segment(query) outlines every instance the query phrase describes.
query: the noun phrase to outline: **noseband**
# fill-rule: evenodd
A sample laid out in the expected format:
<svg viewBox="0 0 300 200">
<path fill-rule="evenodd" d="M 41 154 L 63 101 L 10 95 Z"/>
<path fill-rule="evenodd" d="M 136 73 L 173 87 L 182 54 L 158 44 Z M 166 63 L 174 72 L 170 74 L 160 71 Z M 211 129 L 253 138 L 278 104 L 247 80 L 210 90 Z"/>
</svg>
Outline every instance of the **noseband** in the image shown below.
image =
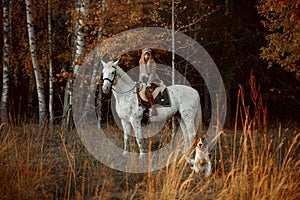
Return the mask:
<svg viewBox="0 0 300 200">
<path fill-rule="evenodd" d="M 108 81 L 112 84 L 113 84 L 116 76 L 116 71 L 114 75 L 114 76 L 112 80 L 108 78 L 104 78 L 103 81 L 107 80 Z M 115 69 L 116 70 L 116 67 L 115 66 L 111 66 Z"/>
</svg>

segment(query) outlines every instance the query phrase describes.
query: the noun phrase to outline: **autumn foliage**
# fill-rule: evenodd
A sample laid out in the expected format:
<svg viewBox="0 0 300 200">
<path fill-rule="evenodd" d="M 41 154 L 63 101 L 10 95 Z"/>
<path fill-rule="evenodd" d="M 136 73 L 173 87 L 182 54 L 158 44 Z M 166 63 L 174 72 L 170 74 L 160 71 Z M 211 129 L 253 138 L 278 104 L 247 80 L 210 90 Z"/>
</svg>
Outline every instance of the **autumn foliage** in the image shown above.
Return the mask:
<svg viewBox="0 0 300 200">
<path fill-rule="evenodd" d="M 92 157 L 83 144 L 72 123 L 64 130 L 63 122 L 71 112 L 71 94 L 72 82 L 76 77 L 75 70 L 98 45 L 109 38 L 124 31 L 141 27 L 157 27 L 171 29 L 171 0 L 30 0 L 33 20 L 32 27 L 35 31 L 36 53 L 45 94 L 45 104 L 50 104 L 50 83 L 53 83 L 53 109 L 47 108 L 47 126 L 53 110 L 54 126 L 40 130 L 38 126 L 39 103 L 31 56 L 27 25 L 25 0 L 1 0 L 0 5 L 0 55 L 1 100 L 6 103 L 0 106 L 0 199 L 129 199 L 300 199 L 299 157 L 300 153 L 299 111 L 300 105 L 300 92 L 299 83 L 291 74 L 300 80 L 300 0 L 294 0 L 230 0 L 175 0 L 175 31 L 181 32 L 199 42 L 209 53 L 216 63 L 224 81 L 228 105 L 228 126 L 222 132 L 220 138 L 212 153 L 213 175 L 206 179 L 191 171 L 184 159 L 180 159 L 160 170 L 141 174 L 132 174 L 111 169 Z M 210 97 L 200 74 L 178 54 L 175 58 L 175 67 L 191 84 L 199 92 L 203 108 L 204 124 L 210 120 Z M 108 137 L 121 149 L 123 144 L 123 132 L 116 124 L 110 111 L 111 100 L 109 95 L 100 97 L 96 95 L 102 105 L 98 116 Z M 119 56 L 119 66 L 127 70 L 137 65 L 140 54 L 140 48 L 121 55 L 109 55 L 110 57 Z M 166 125 L 157 140 L 148 140 L 150 150 L 165 146 L 171 134 L 170 126 Z M 171 65 L 171 53 L 160 49 L 152 49 L 157 63 Z M 108 48 L 116 48 L 115 43 L 121 43 L 123 50 L 127 48 L 127 43 L 116 40 Z M 152 37 L 142 38 L 136 35 L 130 35 L 130 39 L 136 42 Z M 130 137 L 132 150 L 136 148 L 133 137 Z M 82 48 L 82 54 L 75 55 L 78 47 Z M 267 69 L 266 65 L 273 68 Z"/>
<path fill-rule="evenodd" d="M 261 56 L 264 60 L 268 61 L 269 67 L 274 65 L 278 65 L 282 67 L 287 71 L 295 73 L 296 77 L 300 80 L 300 68 L 299 64 L 300 54 L 300 2 L 296 0 L 260 0 L 257 7 L 259 12 L 263 17 L 262 24 L 263 22 L 264 27 L 268 29 L 269 33 L 266 37 L 267 45 L 261 48 L 262 51 Z"/>
</svg>

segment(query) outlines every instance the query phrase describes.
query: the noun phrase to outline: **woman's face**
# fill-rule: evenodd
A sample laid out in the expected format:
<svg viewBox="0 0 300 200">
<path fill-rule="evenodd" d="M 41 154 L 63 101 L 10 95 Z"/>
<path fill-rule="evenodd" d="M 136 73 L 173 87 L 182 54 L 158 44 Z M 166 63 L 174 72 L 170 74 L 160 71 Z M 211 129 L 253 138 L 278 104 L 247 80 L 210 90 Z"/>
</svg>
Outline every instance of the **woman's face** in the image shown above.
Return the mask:
<svg viewBox="0 0 300 200">
<path fill-rule="evenodd" d="M 150 54 L 149 53 L 145 53 L 144 58 L 145 61 L 148 61 L 150 57 Z"/>
</svg>

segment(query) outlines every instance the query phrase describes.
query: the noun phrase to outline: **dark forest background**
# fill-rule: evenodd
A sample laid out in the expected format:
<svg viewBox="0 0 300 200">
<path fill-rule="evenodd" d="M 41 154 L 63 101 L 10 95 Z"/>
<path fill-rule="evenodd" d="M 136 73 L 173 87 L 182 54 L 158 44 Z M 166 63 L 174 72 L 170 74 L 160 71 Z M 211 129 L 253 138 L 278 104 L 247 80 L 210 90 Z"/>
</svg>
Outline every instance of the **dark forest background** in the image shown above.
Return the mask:
<svg viewBox="0 0 300 200">
<path fill-rule="evenodd" d="M 0 111 L 0 199 L 43 199 L 47 200 L 62 199 L 66 200 L 97 199 L 181 199 L 214 199 L 218 200 L 247 199 L 280 199 L 291 200 L 300 199 L 300 163 L 299 159 L 300 147 L 299 115 L 300 111 L 300 69 L 299 65 L 300 53 L 300 0 L 0 0 L 0 90 L 1 94 Z M 109 145 L 103 145 L 102 134 L 95 133 L 89 126 L 83 131 L 72 124 L 72 87 L 78 71 L 87 57 L 98 45 L 119 33 L 141 27 L 153 27 L 172 28 L 172 15 L 175 20 L 175 30 L 188 36 L 202 45 L 216 63 L 224 82 L 227 96 L 227 108 L 226 127 L 220 131 L 218 122 L 215 131 L 207 134 L 206 144 L 213 144 L 209 155 L 212 166 L 212 174 L 208 177 L 194 171 L 186 161 L 187 155 L 192 158 L 196 147 L 186 148 L 186 154 L 180 154 L 183 143 L 178 146 L 174 146 L 171 123 L 167 123 L 158 133 L 150 137 L 142 137 L 147 157 L 141 161 L 121 153 L 124 146 L 124 133 L 116 124 L 111 112 L 111 94 L 106 95 L 97 90 L 96 95 L 98 123 L 118 151 L 110 151 Z M 200 94 L 204 119 L 207 126 L 210 119 L 210 98 L 200 74 L 183 58 L 175 56 L 175 67 Z M 120 55 L 108 55 L 119 60 L 119 66 L 127 72 L 138 65 L 141 49 Z M 153 49 L 154 56 L 157 63 L 171 66 L 171 52 Z M 130 133 L 128 148 L 131 153 L 140 153 L 135 137 Z M 144 173 L 131 173 L 135 166 L 144 163 Z M 155 171 L 153 164 L 161 161 L 167 165 Z M 156 150 L 166 151 L 169 155 L 154 157 Z M 118 165 L 123 165 L 129 170 L 119 171 Z M 138 41 L 142 39 L 135 35 L 128 35 Z M 103 162 L 102 158 L 109 160 L 110 166 Z M 93 145 L 89 145 L 88 140 L 94 141 Z M 89 125 L 90 121 L 85 120 L 85 125 Z M 218 136 L 211 140 L 213 133 Z M 202 136 L 199 130 L 196 137 Z M 174 151 L 167 152 L 170 146 Z"/>
<path fill-rule="evenodd" d="M 299 119 L 300 102 L 299 67 L 299 1 L 278 1 L 271 3 L 264 1 L 239 0 L 194 1 L 175 1 L 175 30 L 178 30 L 199 42 L 208 52 L 214 60 L 220 71 L 226 88 L 228 104 L 228 115 L 226 121 L 226 126 L 231 126 L 234 118 L 236 99 L 239 86 L 243 86 L 246 92 L 249 87 L 249 77 L 253 73 L 260 88 L 263 98 L 263 102 L 268 108 L 269 120 L 282 120 Z M 35 34 L 36 52 L 44 89 L 46 107 L 47 113 L 46 118 L 49 122 L 49 64 L 51 60 L 53 71 L 53 108 L 54 124 L 61 125 L 67 117 L 66 104 L 66 88 L 74 70 L 74 63 L 80 63 L 85 55 L 76 56 L 76 39 L 79 31 L 83 32 L 85 38 L 83 47 L 86 55 L 102 41 L 120 32 L 134 28 L 152 26 L 171 28 L 171 1 L 132 1 L 128 0 L 106 1 L 83 1 L 31 0 L 31 10 Z M 4 32 L 5 26 L 1 26 L 1 55 L 6 51 L 4 43 L 9 43 L 8 88 L 7 105 L 1 107 L 2 117 L 2 122 L 9 120 L 14 123 L 18 123 L 24 120 L 31 121 L 37 121 L 39 117 L 39 103 L 29 44 L 25 1 L 17 0 L 3 0 L 1 4 L 1 22 L 5 23 L 5 18 L 9 20 L 9 33 Z M 209 107 L 207 94 L 201 81 L 201 77 L 195 75 L 193 70 L 189 70 L 186 75 L 189 81 L 199 92 L 201 96 L 205 120 L 209 120 Z M 292 50 L 288 49 L 281 56 L 275 55 L 276 51 L 269 47 L 276 44 L 270 37 L 274 33 L 289 35 L 290 39 L 286 42 L 297 41 Z M 120 57 L 120 66 L 127 70 L 129 66 L 137 66 L 140 53 L 140 51 L 126 53 Z M 171 53 L 153 49 L 156 62 L 171 65 Z M 109 114 L 106 107 L 109 97 L 103 96 L 102 119 L 107 120 Z M 176 57 L 176 70 L 183 73 L 186 65 L 181 59 Z M 277 58 L 284 60 L 287 56 L 295 54 L 294 60 L 289 59 L 292 65 L 279 63 Z M 2 79 L 3 77 L 5 56 L 0 56 Z M 85 22 L 81 30 L 76 28 L 80 19 Z M 49 33 L 51 37 L 52 54 L 49 54 Z M 4 15 L 4 7 L 8 8 L 9 15 Z M 251 102 L 250 95 L 246 95 L 246 100 Z M 274 24 L 275 28 L 272 27 L 272 20 L 278 20 Z M 279 49 L 288 45 L 278 44 Z M 80 11 L 84 3 L 85 12 Z M 49 32 L 49 21 L 53 31 Z M 0 89 L 3 91 L 3 81 Z M 290 25 L 296 29 L 291 30 Z M 269 51 L 264 50 L 268 47 Z"/>
</svg>

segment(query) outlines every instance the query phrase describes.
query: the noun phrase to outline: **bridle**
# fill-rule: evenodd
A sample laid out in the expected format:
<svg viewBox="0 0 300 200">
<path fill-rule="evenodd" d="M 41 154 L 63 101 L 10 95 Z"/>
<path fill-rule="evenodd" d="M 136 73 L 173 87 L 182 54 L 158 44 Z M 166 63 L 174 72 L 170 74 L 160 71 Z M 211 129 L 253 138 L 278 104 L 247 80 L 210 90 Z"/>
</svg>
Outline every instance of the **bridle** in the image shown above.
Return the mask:
<svg viewBox="0 0 300 200">
<path fill-rule="evenodd" d="M 112 80 L 108 78 L 103 78 L 103 81 L 107 80 L 108 81 L 111 83 L 112 86 L 115 80 L 116 74 L 115 72 L 114 75 L 114 76 Z M 115 66 L 111 66 L 115 69 L 116 71 L 116 67 Z"/>
<path fill-rule="evenodd" d="M 108 81 L 111 83 L 112 91 L 113 89 L 116 93 L 123 94 L 130 92 L 134 90 L 136 86 L 136 84 L 134 84 L 134 85 L 130 90 L 123 92 L 118 91 L 113 88 L 112 86 L 115 80 L 117 73 L 114 73 L 114 76 L 112 80 L 108 78 L 104 78 L 103 81 L 107 80 Z M 116 70 L 116 68 L 117 67 L 113 66 L 112 67 Z"/>
</svg>

